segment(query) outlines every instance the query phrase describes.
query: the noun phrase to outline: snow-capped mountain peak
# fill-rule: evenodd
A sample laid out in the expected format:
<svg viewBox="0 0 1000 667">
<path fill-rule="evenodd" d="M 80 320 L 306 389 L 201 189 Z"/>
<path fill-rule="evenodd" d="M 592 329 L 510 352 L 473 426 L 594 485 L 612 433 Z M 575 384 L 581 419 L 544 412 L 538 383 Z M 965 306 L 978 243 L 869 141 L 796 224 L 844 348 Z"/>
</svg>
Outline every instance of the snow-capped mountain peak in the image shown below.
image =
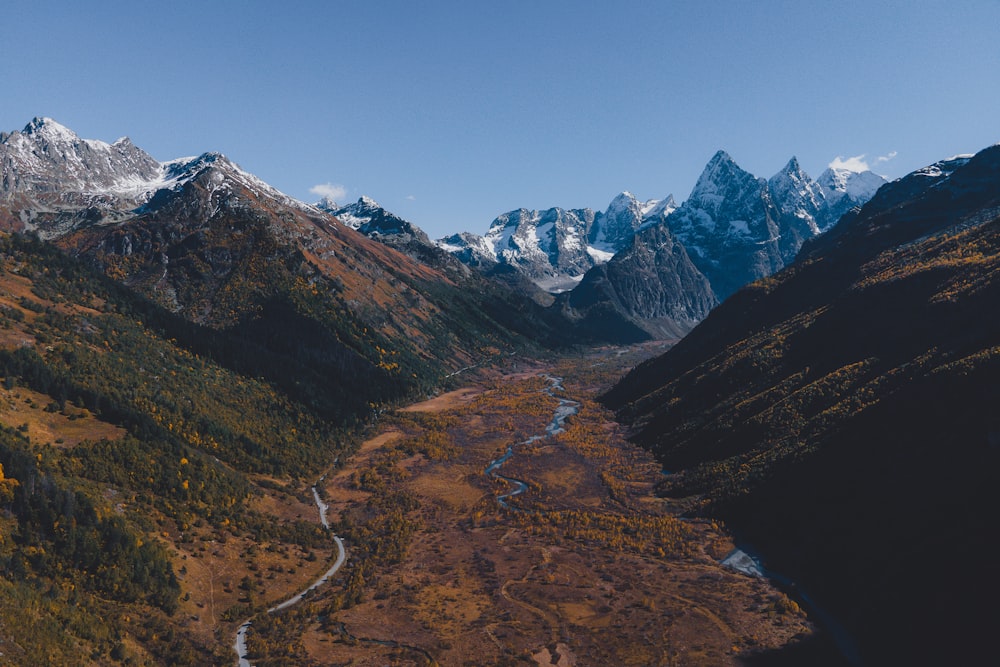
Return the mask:
<svg viewBox="0 0 1000 667">
<path fill-rule="evenodd" d="M 763 179 L 758 179 L 737 165 L 735 161 L 724 151 L 719 149 L 704 168 L 687 201 L 697 203 L 698 207 L 713 214 L 718 213 L 720 207 L 724 201 L 731 201 L 745 193 L 760 189 Z"/>
<path fill-rule="evenodd" d="M 885 184 L 886 180 L 874 172 L 870 171 L 856 171 L 840 167 L 828 167 L 816 180 L 830 205 L 844 208 L 844 212 L 851 208 L 872 198 L 877 190 Z M 845 202 L 842 206 L 841 199 Z"/>
<path fill-rule="evenodd" d="M 651 224 L 664 219 L 676 210 L 678 206 L 672 194 L 657 202 L 651 207 L 645 210 L 643 214 L 643 225 Z"/>
<path fill-rule="evenodd" d="M 743 171 L 735 162 L 727 152 L 719 149 L 713 156 L 706 165 L 690 195 L 691 198 L 700 197 L 706 194 L 715 194 L 738 174 Z"/>
<path fill-rule="evenodd" d="M 0 170 L 2 174 L 0 193 L 27 192 L 54 192 L 61 189 L 93 194 L 131 192 L 139 182 L 157 180 L 161 174 L 161 164 L 124 138 L 110 145 L 102 141 L 81 139 L 71 130 L 49 118 L 36 117 L 21 131 L 3 135 L 0 139 Z"/>
<path fill-rule="evenodd" d="M 599 263 L 606 260 L 606 255 L 613 254 L 625 246 L 637 230 L 644 225 L 660 219 L 677 208 L 672 196 L 660 200 L 652 199 L 640 202 L 635 195 L 628 191 L 623 191 L 611 201 L 606 211 L 597 215 L 589 236 L 591 247 L 591 253 Z"/>
<path fill-rule="evenodd" d="M 266 199 L 280 205 L 315 214 L 316 209 L 285 195 L 239 167 L 220 153 L 211 152 L 161 163 L 123 137 L 110 144 L 97 140 L 82 139 L 71 130 L 49 118 L 37 117 L 22 130 L 0 135 L 0 200 L 15 201 L 24 213 L 15 224 L 17 228 L 34 230 L 44 238 L 60 236 L 84 224 L 117 222 L 159 206 L 165 199 L 157 193 L 179 192 L 190 183 L 197 182 L 216 206 L 231 195 Z"/>
<path fill-rule="evenodd" d="M 576 284 L 588 269 L 608 261 L 616 252 L 629 245 L 637 230 L 644 226 L 658 224 L 678 207 L 672 196 L 642 201 L 629 191 L 623 191 L 612 199 L 605 211 L 595 212 L 589 208 L 573 209 L 552 208 L 542 211 L 520 208 L 496 216 L 484 237 L 466 233 L 451 236 L 438 242 L 439 246 L 455 255 L 468 265 L 489 271 L 498 266 L 506 267 L 531 279 L 544 289 L 551 291 L 561 291 Z"/>
<path fill-rule="evenodd" d="M 22 134 L 53 139 L 71 143 L 80 140 L 76 133 L 52 119 L 48 117 L 35 117 L 22 129 Z"/>
<path fill-rule="evenodd" d="M 824 195 L 820 186 L 805 173 L 797 159 L 794 155 L 782 170 L 768 180 L 768 186 L 772 199 L 782 215 L 798 220 L 808 228 L 801 231 L 808 237 L 819 233 L 821 212 L 824 204 Z"/>
<path fill-rule="evenodd" d="M 371 222 L 374 218 L 390 215 L 372 198 L 362 195 L 356 202 L 342 206 L 327 197 L 322 198 L 315 206 L 330 213 L 344 224 L 356 230 Z"/>
</svg>

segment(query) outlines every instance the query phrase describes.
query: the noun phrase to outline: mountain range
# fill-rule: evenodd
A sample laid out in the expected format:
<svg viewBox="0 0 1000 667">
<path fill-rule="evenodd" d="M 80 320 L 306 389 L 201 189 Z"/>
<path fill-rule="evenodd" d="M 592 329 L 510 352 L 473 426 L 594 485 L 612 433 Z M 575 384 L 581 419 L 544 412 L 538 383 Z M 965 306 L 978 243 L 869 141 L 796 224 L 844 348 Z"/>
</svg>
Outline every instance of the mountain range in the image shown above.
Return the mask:
<svg viewBox="0 0 1000 667">
<path fill-rule="evenodd" d="M 865 203 L 886 180 L 872 172 L 827 168 L 815 182 L 803 170 L 794 156 L 782 170 L 768 180 L 757 178 L 742 169 L 722 150 L 709 161 L 687 200 L 678 206 L 672 196 L 641 202 L 629 191 L 616 196 L 605 211 L 554 208 L 544 211 L 517 209 L 495 219 L 484 237 L 462 232 L 437 242 L 471 266 L 491 272 L 501 267 L 523 274 L 544 289 L 560 292 L 572 289 L 589 269 L 605 263 L 615 254 L 629 246 L 638 229 L 663 224 L 687 252 L 697 269 L 707 277 L 716 296 L 721 300 L 746 283 L 774 272 L 793 260 L 803 242 L 832 227 L 844 213 Z"/>
<path fill-rule="evenodd" d="M 365 231 L 385 242 L 373 240 L 323 210 L 288 197 L 243 170 L 218 152 L 160 163 L 124 138 L 111 144 L 83 139 L 51 119 L 37 118 L 20 131 L 0 137 L 0 225 L 5 230 L 31 233 L 76 256 L 188 321 L 246 339 L 278 356 L 258 355 L 256 361 L 275 360 L 269 372 L 306 400 L 329 399 L 325 409 L 353 413 L 373 401 L 390 400 L 447 371 L 481 361 L 484 349 L 502 350 L 534 341 L 566 336 L 561 324 L 529 300 L 473 272 L 430 244 L 422 232 L 386 215 L 368 222 Z M 344 387 L 333 396 L 326 384 L 348 369 L 374 393 L 367 396 Z M 301 371 L 292 381 L 290 369 Z"/>
<path fill-rule="evenodd" d="M 580 287 L 575 295 L 561 299 L 557 309 L 572 321 L 593 323 L 610 318 L 617 323 L 597 327 L 622 339 L 683 334 L 718 302 L 746 283 L 771 274 L 792 260 L 803 242 L 830 228 L 843 213 L 865 202 L 885 180 L 872 173 L 829 169 L 813 182 L 794 158 L 769 181 L 753 177 L 721 150 L 710 160 L 687 200 L 678 207 L 672 196 L 642 202 L 627 191 L 614 198 L 604 212 L 581 209 L 515 210 L 496 217 L 485 236 L 464 232 L 434 242 L 419 228 L 364 197 L 344 207 L 325 199 L 312 207 L 285 196 L 216 153 L 160 163 L 123 137 L 112 144 L 84 139 L 50 119 L 36 118 L 21 131 L 0 136 L 1 225 L 8 230 L 29 231 L 92 258 L 102 269 L 144 289 L 152 297 L 200 322 L 233 323 L 246 314 L 249 302 L 224 313 L 214 305 L 217 292 L 248 293 L 229 282 L 256 273 L 235 269 L 233 248 L 212 247 L 220 237 L 218 223 L 228 216 L 282 218 L 282 225 L 266 224 L 240 237 L 245 244 L 235 257 L 238 263 L 254 244 L 275 242 L 285 247 L 301 246 L 308 251 L 308 270 L 356 283 L 360 275 L 338 260 L 357 250 L 384 256 L 384 251 L 362 241 L 345 242 L 342 230 L 347 227 L 406 255 L 410 261 L 392 267 L 410 277 L 428 277 L 427 269 L 450 281 L 469 281 L 475 273 L 500 278 L 546 305 L 551 301 L 529 283 L 556 294 Z M 640 252 L 635 243 L 661 243 L 665 236 L 684 253 Z M 657 280 L 632 281 L 627 276 L 656 273 Z M 163 219 L 176 221 L 164 238 Z M 617 253 L 624 252 L 613 267 L 603 267 Z M 636 233 L 652 227 L 664 227 L 660 232 Z M 384 264 L 386 257 L 362 265 Z M 359 295 L 368 289 L 355 283 Z"/>
<path fill-rule="evenodd" d="M 438 250 L 444 250 L 469 268 L 504 283 L 548 306 L 553 300 L 545 292 L 559 294 L 554 307 L 586 334 L 623 341 L 682 336 L 707 315 L 711 308 L 742 285 L 773 273 L 792 261 L 803 243 L 831 228 L 843 214 L 865 203 L 886 180 L 874 173 L 829 168 L 814 182 L 794 158 L 769 180 L 757 178 L 742 169 L 721 150 L 708 163 L 688 199 L 679 207 L 673 197 L 641 201 L 627 190 L 614 198 L 603 212 L 584 209 L 513 210 L 495 218 L 485 236 L 464 231 L 433 242 L 420 229 L 365 198 L 344 207 L 325 200 L 317 205 L 365 234 L 440 268 L 445 265 Z"/>
</svg>

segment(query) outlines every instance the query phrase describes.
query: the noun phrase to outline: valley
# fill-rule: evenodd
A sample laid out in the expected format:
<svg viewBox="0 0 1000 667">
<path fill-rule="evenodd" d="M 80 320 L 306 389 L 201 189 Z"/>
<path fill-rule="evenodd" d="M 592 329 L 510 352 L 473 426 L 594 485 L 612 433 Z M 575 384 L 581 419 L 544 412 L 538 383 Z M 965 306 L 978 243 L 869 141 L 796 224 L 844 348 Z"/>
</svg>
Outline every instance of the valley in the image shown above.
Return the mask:
<svg viewBox="0 0 1000 667">
<path fill-rule="evenodd" d="M 452 665 L 739 664 L 742 657 L 806 638 L 814 630 L 797 605 L 767 582 L 718 565 L 734 546 L 724 529 L 708 520 L 680 520 L 683 507 L 657 498 L 653 490 L 663 473 L 650 455 L 624 441 L 623 432 L 594 401 L 595 393 L 636 361 L 653 353 L 657 347 L 595 350 L 577 357 L 545 361 L 511 358 L 504 366 L 466 375 L 460 388 L 399 410 L 386 417 L 355 454 L 317 485 L 336 533 L 344 537 L 348 560 L 328 584 L 280 613 L 258 614 L 247 634 L 248 656 L 252 664 Z M 503 477 L 486 471 L 513 443 L 512 454 L 503 464 Z M 569 400 L 578 404 L 576 415 L 564 410 Z M 525 492 L 514 495 L 516 480 L 524 481 Z M 561 408 L 562 431 L 552 422 Z M 267 594 L 261 609 L 280 597 Z M 564 379 L 556 391 L 554 375 Z"/>
<path fill-rule="evenodd" d="M 0 664 L 247 665 L 822 665 L 826 664 L 969 663 L 986 652 L 997 576 L 970 564 L 989 551 L 1000 438 L 998 287 L 1000 147 L 948 158 L 895 180 L 833 167 L 813 182 L 794 158 L 772 179 L 756 178 L 719 150 L 684 203 L 617 196 L 607 210 L 521 209 L 497 217 L 485 238 L 467 232 L 441 242 L 365 197 L 344 208 L 326 199 L 314 206 L 289 198 L 216 152 L 161 163 L 123 138 L 113 144 L 84 139 L 49 118 L 37 118 L 20 132 L 0 133 L 0 635 Z M 559 294 L 539 290 L 556 283 L 574 288 Z"/>
</svg>

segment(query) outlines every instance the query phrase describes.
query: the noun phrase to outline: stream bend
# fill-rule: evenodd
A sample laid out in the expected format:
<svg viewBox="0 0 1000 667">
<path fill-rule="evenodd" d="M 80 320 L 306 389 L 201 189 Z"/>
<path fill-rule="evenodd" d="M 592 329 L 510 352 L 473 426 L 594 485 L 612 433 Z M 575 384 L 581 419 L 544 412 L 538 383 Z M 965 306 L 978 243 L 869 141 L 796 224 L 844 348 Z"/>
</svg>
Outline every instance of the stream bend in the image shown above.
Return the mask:
<svg viewBox="0 0 1000 667">
<path fill-rule="evenodd" d="M 502 508 L 515 510 L 519 509 L 506 502 L 509 498 L 523 494 L 528 490 L 528 485 L 525 481 L 502 475 L 498 472 L 502 465 L 512 458 L 517 446 L 528 445 L 545 438 L 557 435 L 565 430 L 564 426 L 566 419 L 578 413 L 580 406 L 578 402 L 556 395 L 556 392 L 565 392 L 561 378 L 549 375 L 544 375 L 551 385 L 543 392 L 549 396 L 557 398 L 560 402 L 543 434 L 534 435 L 519 443 L 508 445 L 503 455 L 496 459 L 491 460 L 484 470 L 485 475 L 494 479 L 501 479 L 515 487 L 510 491 L 496 496 L 496 500 Z"/>
</svg>

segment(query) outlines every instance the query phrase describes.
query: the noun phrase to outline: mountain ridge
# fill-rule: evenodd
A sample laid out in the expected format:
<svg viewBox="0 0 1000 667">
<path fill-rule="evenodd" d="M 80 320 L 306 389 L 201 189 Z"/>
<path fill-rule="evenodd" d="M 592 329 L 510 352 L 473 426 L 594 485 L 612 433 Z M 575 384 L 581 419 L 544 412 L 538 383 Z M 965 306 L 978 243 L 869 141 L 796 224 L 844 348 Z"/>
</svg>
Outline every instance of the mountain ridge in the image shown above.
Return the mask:
<svg viewBox="0 0 1000 667">
<path fill-rule="evenodd" d="M 377 402 L 410 392 L 434 376 L 481 361 L 483 353 L 565 338 L 563 324 L 530 302 L 466 270 L 434 247 L 429 249 L 441 262 L 436 265 L 356 231 L 321 209 L 288 197 L 217 152 L 160 163 L 134 148 L 140 159 L 119 160 L 113 145 L 83 140 L 50 119 L 38 119 L 25 132 L 8 134 L 0 146 L 5 188 L 0 194 L 0 216 L 8 230 L 34 233 L 194 323 L 249 336 L 261 345 L 314 363 L 304 375 L 320 383 L 316 370 L 325 369 L 337 378 L 341 368 L 354 364 L 357 376 L 371 374 L 369 385 L 390 391 L 372 398 Z M 45 184 L 74 174 L 95 152 L 104 168 L 84 178 L 67 177 L 64 189 L 52 193 Z M 303 350 L 290 350 L 284 340 L 293 324 L 311 333 Z"/>
<path fill-rule="evenodd" d="M 467 232 L 444 238 L 436 242 L 471 267 L 490 274 L 501 267 L 527 277 L 546 290 L 557 293 L 573 289 L 587 271 L 608 261 L 615 253 L 627 247 L 634 233 L 646 226 L 665 223 L 697 267 L 709 279 L 716 294 L 723 299 L 751 280 L 765 277 L 792 261 L 804 242 L 831 228 L 843 214 L 867 201 L 886 180 L 869 171 L 858 173 L 842 168 L 827 168 L 816 181 L 808 176 L 794 156 L 770 179 L 759 178 L 745 171 L 722 149 L 710 158 L 688 198 L 678 206 L 673 197 L 641 201 L 627 190 L 614 197 L 604 211 L 553 208 L 543 211 L 519 209 L 497 216 L 484 237 Z M 587 245 L 583 254 L 578 232 L 584 230 Z M 562 228 L 562 238 L 555 235 Z"/>
</svg>

